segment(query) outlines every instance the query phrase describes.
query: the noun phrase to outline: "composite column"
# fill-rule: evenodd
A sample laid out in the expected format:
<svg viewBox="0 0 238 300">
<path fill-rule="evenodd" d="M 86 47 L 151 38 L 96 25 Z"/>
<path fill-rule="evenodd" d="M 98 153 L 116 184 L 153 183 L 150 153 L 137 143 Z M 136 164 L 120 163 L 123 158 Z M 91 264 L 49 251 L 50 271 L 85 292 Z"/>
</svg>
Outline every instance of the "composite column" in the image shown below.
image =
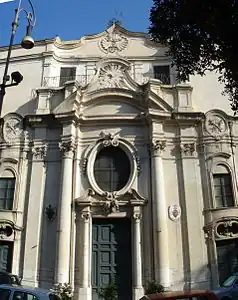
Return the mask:
<svg viewBox="0 0 238 300">
<path fill-rule="evenodd" d="M 62 283 L 69 282 L 70 256 L 70 250 L 71 228 L 71 213 L 72 193 L 73 171 L 73 158 L 74 156 L 75 144 L 71 141 L 67 142 L 62 142 L 59 144 L 60 150 L 62 153 L 61 181 L 60 186 L 59 208 L 58 219 L 58 243 L 57 252 L 56 271 L 55 282 Z"/>
<path fill-rule="evenodd" d="M 169 259 L 169 255 L 168 230 L 167 226 L 168 216 L 167 206 L 165 192 L 165 187 L 162 154 L 166 146 L 165 140 L 156 140 L 152 142 L 151 153 L 151 170 L 152 192 L 153 223 L 154 229 L 153 231 L 154 235 L 154 250 L 155 272 L 155 280 L 166 287 L 170 286 L 170 276 Z"/>
</svg>

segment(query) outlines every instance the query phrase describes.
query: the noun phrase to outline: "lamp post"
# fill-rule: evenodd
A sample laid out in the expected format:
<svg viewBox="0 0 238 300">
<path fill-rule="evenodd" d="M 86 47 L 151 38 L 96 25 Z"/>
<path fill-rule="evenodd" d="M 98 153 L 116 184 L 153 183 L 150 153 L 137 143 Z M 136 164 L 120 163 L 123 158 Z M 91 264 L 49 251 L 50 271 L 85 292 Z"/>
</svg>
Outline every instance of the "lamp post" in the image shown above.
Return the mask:
<svg viewBox="0 0 238 300">
<path fill-rule="evenodd" d="M 23 39 L 21 45 L 24 49 L 32 49 L 34 46 L 34 41 L 31 35 L 32 30 L 35 25 L 36 20 L 34 8 L 31 0 L 28 0 L 29 3 L 31 8 L 31 12 L 27 12 L 25 9 L 21 8 L 21 4 L 22 0 L 19 0 L 18 7 L 15 11 L 15 15 L 14 19 L 12 23 L 12 27 L 10 40 L 8 48 L 8 50 L 3 77 L 2 82 L 0 85 L 0 118 L 1 116 L 2 108 L 4 97 L 6 93 L 6 88 L 11 86 L 15 86 L 19 84 L 23 79 L 23 77 L 20 72 L 16 71 L 11 74 L 11 82 L 10 80 L 10 76 L 8 75 L 8 71 L 13 44 L 15 35 L 17 28 L 19 25 L 19 16 L 21 12 L 25 12 L 28 23 L 26 32 L 26 36 Z"/>
</svg>

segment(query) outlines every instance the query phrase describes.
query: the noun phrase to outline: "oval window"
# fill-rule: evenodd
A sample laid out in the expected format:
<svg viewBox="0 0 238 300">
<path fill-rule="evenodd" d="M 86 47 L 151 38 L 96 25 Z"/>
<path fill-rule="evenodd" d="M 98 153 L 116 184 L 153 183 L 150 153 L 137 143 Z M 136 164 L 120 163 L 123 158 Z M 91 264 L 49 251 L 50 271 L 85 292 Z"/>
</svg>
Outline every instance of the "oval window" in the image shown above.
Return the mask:
<svg viewBox="0 0 238 300">
<path fill-rule="evenodd" d="M 94 166 L 94 174 L 96 182 L 100 189 L 104 190 L 109 192 L 118 191 L 125 187 L 128 182 L 131 172 L 130 161 L 127 155 L 120 147 L 109 146 L 105 147 L 97 154 Z"/>
</svg>

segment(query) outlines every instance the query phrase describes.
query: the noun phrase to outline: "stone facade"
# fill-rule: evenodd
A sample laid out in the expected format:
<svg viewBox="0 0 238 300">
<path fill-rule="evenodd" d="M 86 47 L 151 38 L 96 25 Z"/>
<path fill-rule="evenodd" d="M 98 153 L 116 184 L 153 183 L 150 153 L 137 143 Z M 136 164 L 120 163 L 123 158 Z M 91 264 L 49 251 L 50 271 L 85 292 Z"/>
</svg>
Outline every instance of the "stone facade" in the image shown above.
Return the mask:
<svg viewBox="0 0 238 300">
<path fill-rule="evenodd" d="M 215 288 L 227 273 L 224 266 L 230 263 L 228 257 L 233 257 L 233 267 L 238 267 L 236 248 L 238 233 L 237 186 L 237 162 L 238 122 L 230 110 L 228 101 L 222 94 L 216 75 L 209 73 L 204 77 L 192 76 L 188 82 L 176 82 L 176 73 L 167 56 L 165 47 L 151 42 L 145 34 L 130 32 L 115 24 L 102 33 L 77 40 L 64 42 L 59 39 L 39 41 L 30 52 L 14 46 L 10 70 L 19 70 L 25 78 L 19 86 L 7 90 L 3 108 L 1 129 L 0 200 L 0 262 L 2 267 L 22 276 L 24 284 L 49 288 L 55 282 L 69 282 L 74 288 L 76 298 L 91 300 L 93 291 L 100 287 L 99 278 L 116 275 L 122 264 L 108 257 L 131 254 L 131 265 L 123 275 L 129 276 L 132 299 L 140 299 L 147 281 L 155 280 L 173 290 L 191 288 Z M 103 244 L 103 237 L 94 232 L 110 225 L 112 229 L 116 220 L 129 220 L 129 244 L 120 248 L 123 242 L 110 232 L 114 239 Z M 3 71 L 7 48 L 0 48 L 0 75 Z M 112 163 L 109 167 L 100 167 L 108 154 Z M 95 253 L 108 262 L 107 268 L 96 258 Z M 105 244 L 110 250 L 97 250 Z M 116 156 L 123 158 L 119 163 L 115 160 Z"/>
</svg>

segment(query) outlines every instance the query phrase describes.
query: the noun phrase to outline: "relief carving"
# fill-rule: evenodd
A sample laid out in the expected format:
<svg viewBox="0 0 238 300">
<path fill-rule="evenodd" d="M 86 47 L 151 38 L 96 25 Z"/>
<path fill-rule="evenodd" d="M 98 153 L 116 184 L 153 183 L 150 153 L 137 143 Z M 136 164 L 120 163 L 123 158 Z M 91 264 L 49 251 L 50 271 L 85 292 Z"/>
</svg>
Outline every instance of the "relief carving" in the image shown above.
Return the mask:
<svg viewBox="0 0 238 300">
<path fill-rule="evenodd" d="M 63 155 L 63 156 L 72 157 L 74 152 L 76 148 L 76 145 L 74 141 L 61 141 L 63 142 L 59 142 L 59 148 Z"/>
<path fill-rule="evenodd" d="M 151 147 L 151 151 L 153 155 L 156 155 L 161 156 L 164 151 L 166 147 L 166 141 L 164 140 L 155 140 L 153 141 L 152 142 Z"/>
<path fill-rule="evenodd" d="M 3 135 L 4 139 L 8 144 L 12 144 L 15 139 L 20 138 L 21 135 L 23 131 L 23 128 L 22 119 L 16 115 L 10 115 L 5 118 L 3 126 Z"/>
<path fill-rule="evenodd" d="M 195 143 L 184 143 L 180 145 L 180 147 L 182 155 L 187 156 L 193 156 L 195 153 Z"/>
<path fill-rule="evenodd" d="M 206 131 L 212 136 L 213 136 L 217 139 L 220 139 L 223 134 L 226 133 L 227 129 L 227 123 L 223 117 L 217 114 L 211 113 L 210 113 L 206 116 L 205 127 Z"/>
<path fill-rule="evenodd" d="M 45 158 L 47 154 L 47 144 L 42 144 L 44 145 L 35 146 L 33 143 L 32 146 L 32 151 L 33 157 L 37 160 L 41 160 L 45 159 Z"/>
<path fill-rule="evenodd" d="M 238 221 L 236 220 L 225 220 L 227 221 L 220 222 L 216 225 L 215 232 L 217 238 L 225 238 L 234 237 L 238 237 Z"/>
<path fill-rule="evenodd" d="M 107 54 L 112 54 L 116 52 L 120 52 L 126 48 L 128 44 L 128 39 L 120 33 L 118 31 L 116 28 L 116 27 L 115 23 L 112 27 L 107 30 L 107 33 L 105 37 L 101 40 L 100 39 L 99 45 L 100 49 Z"/>
<path fill-rule="evenodd" d="M 98 81 L 99 84 L 101 88 L 123 88 L 124 86 L 124 76 L 125 68 L 124 66 L 119 64 L 112 63 L 102 67 L 99 72 Z"/>
<path fill-rule="evenodd" d="M 100 135 L 103 140 L 102 144 L 103 144 L 104 147 L 112 146 L 116 147 L 119 146 L 119 136 L 115 135 L 110 134 L 112 133 L 107 133 L 101 132 Z"/>
</svg>

